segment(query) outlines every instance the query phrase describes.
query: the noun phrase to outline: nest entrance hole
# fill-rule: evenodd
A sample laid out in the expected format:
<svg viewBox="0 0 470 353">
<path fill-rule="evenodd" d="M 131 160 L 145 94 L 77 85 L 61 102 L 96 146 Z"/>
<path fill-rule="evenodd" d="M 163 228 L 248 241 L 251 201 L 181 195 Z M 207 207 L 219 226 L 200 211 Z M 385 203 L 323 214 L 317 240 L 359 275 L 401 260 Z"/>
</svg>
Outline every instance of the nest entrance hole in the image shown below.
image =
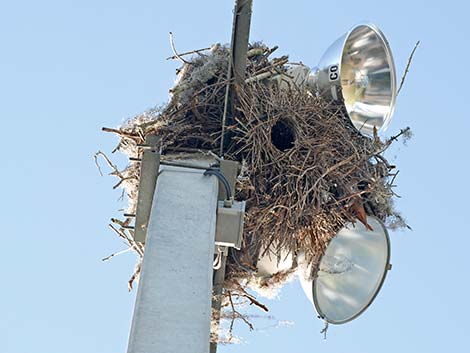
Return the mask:
<svg viewBox="0 0 470 353">
<path fill-rule="evenodd" d="M 283 152 L 289 149 L 293 148 L 296 140 L 296 136 L 292 124 L 289 120 L 285 119 L 281 119 L 275 123 L 271 130 L 271 141 L 274 146 L 279 150 Z"/>
</svg>

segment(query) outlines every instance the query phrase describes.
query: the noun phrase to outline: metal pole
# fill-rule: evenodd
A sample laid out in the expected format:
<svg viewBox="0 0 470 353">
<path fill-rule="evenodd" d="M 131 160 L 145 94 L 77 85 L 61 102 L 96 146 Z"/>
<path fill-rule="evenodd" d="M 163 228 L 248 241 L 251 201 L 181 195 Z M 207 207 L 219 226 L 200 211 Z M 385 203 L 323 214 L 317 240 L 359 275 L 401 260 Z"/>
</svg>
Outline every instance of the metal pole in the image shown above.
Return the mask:
<svg viewBox="0 0 470 353">
<path fill-rule="evenodd" d="M 226 146 L 229 142 L 231 137 L 229 133 L 225 141 L 225 126 L 233 124 L 233 120 L 231 116 L 233 114 L 234 92 L 231 80 L 234 76 L 236 85 L 243 85 L 245 80 L 247 55 L 248 50 L 253 0 L 235 0 L 231 45 L 231 55 L 229 64 L 228 81 L 222 123 L 222 128 L 220 152 L 220 156 L 222 157 Z M 222 262 L 221 266 L 214 274 L 213 300 L 212 305 L 214 311 L 219 312 L 215 318 L 215 322 L 216 332 L 219 328 L 221 302 L 221 297 L 223 290 L 223 284 L 225 277 L 226 255 L 222 255 Z M 211 343 L 210 348 L 210 353 L 216 353 L 217 349 L 217 343 Z M 226 115 L 230 111 L 229 116 Z"/>
<path fill-rule="evenodd" d="M 237 0 L 235 7 L 231 47 L 232 49 L 233 71 L 236 82 L 241 85 L 244 83 L 246 71 L 246 63 L 249 40 L 250 27 L 251 23 L 252 5 L 252 0 Z"/>
<path fill-rule="evenodd" d="M 235 0 L 233 23 L 231 42 L 231 53 L 228 69 L 227 85 L 222 122 L 221 144 L 220 149 L 220 155 L 222 158 L 226 146 L 230 142 L 231 134 L 225 132 L 225 127 L 233 124 L 232 114 L 233 115 L 234 92 L 232 78 L 235 78 L 236 85 L 243 85 L 245 80 L 247 55 L 248 50 L 249 38 L 252 10 L 252 0 Z M 228 135 L 226 139 L 226 134 Z"/>
<path fill-rule="evenodd" d="M 128 353 L 204 353 L 209 352 L 211 312 L 212 274 L 216 221 L 218 182 L 214 176 L 203 176 L 204 170 L 161 165 L 158 179 L 148 229 L 144 256 L 128 346 Z"/>
</svg>

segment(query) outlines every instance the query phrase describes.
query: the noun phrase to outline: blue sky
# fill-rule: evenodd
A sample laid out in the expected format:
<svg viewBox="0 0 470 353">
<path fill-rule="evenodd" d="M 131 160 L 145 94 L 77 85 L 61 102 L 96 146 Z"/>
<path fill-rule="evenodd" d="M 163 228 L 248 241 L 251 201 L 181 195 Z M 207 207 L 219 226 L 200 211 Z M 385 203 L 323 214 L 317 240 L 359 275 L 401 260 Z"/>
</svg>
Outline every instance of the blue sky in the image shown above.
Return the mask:
<svg viewBox="0 0 470 353">
<path fill-rule="evenodd" d="M 135 258 L 128 253 L 103 264 L 100 259 L 112 252 L 123 249 L 123 245 L 106 227 L 109 217 L 117 216 L 124 203 L 117 201 L 120 192 L 111 190 L 113 179 L 99 176 L 91 157 L 97 149 L 110 152 L 118 140 L 99 131 L 102 126 L 116 126 L 129 117 L 167 100 L 177 63 L 164 60 L 171 54 L 167 32 L 174 31 L 177 48 L 182 51 L 205 47 L 215 42 L 229 42 L 233 1 L 52 1 L 19 1 L 0 1 L 0 118 L 3 126 L 0 148 L 3 153 L 0 177 L 2 187 L 1 220 L 2 255 L 0 259 L 0 341 L 2 353 L 26 353 L 125 352 L 135 294 L 127 293 L 126 282 L 132 272 Z M 314 66 L 328 45 L 353 25 L 362 21 L 373 21 L 383 30 L 391 45 L 400 77 L 415 41 L 421 40 L 405 85 L 398 99 L 395 115 L 387 133 L 393 134 L 403 127 L 410 125 L 415 135 L 406 147 L 398 145 L 387 154 L 400 168 L 397 191 L 403 197 L 396 203 L 413 228 L 412 232 L 391 233 L 393 269 L 377 299 L 365 314 L 349 324 L 331 327 L 326 342 L 319 333 L 322 325 L 296 282 L 287 286 L 278 300 L 268 303 L 276 319 L 294 321 L 294 326 L 264 329 L 249 334 L 240 324 L 240 333 L 245 341 L 242 345 L 221 347 L 220 352 L 286 352 L 305 351 L 363 353 L 464 351 L 467 344 L 469 308 L 468 259 L 470 236 L 467 225 L 470 195 L 467 179 L 470 169 L 468 161 L 470 124 L 466 107 L 469 76 L 466 64 L 470 51 L 467 2 L 461 1 L 330 1 L 326 2 L 293 0 L 286 3 L 263 0 L 254 0 L 251 39 L 281 46 L 279 52 L 290 54 L 292 60 Z M 273 322 L 259 322 L 258 327 L 269 326 Z"/>
</svg>

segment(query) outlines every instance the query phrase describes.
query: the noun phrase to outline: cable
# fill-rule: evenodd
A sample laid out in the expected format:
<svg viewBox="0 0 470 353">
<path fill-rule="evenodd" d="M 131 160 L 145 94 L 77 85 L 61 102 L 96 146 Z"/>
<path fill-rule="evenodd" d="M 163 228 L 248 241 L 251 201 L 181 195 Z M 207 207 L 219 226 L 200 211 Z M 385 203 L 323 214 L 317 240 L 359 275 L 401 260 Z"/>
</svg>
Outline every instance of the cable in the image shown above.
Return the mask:
<svg viewBox="0 0 470 353">
<path fill-rule="evenodd" d="M 253 273 L 256 272 L 252 269 L 242 264 L 238 259 L 235 251 L 234 248 L 229 248 L 229 252 L 232 259 L 235 261 L 236 265 L 244 270 L 248 273 Z"/>
<path fill-rule="evenodd" d="M 205 176 L 209 175 L 213 175 L 217 177 L 222 184 L 224 185 L 226 192 L 226 198 L 227 200 L 231 200 L 232 196 L 231 189 L 230 185 L 226 178 L 219 170 L 213 169 L 207 169 L 204 173 L 203 175 Z"/>
</svg>

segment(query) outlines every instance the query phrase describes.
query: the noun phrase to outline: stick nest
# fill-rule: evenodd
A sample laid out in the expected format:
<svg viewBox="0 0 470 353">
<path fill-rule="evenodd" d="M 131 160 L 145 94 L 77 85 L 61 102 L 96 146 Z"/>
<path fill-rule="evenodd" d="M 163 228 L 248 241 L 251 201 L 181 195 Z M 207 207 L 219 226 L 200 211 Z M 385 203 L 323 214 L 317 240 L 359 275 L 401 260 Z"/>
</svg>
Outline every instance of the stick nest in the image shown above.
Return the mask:
<svg viewBox="0 0 470 353">
<path fill-rule="evenodd" d="M 287 57 L 269 58 L 274 49 L 257 42 L 249 48 L 247 64 L 247 84 L 235 86 L 235 96 L 229 97 L 234 109 L 228 109 L 224 151 L 224 158 L 239 161 L 243 167 L 237 181 L 235 199 L 247 201 L 242 251 L 231 251 L 228 260 L 226 279 L 226 305 L 233 302 L 233 296 L 247 298 L 246 286 L 254 286 L 261 290 L 275 287 L 284 282 L 291 271 L 260 279 L 256 274 L 256 263 L 260 253 L 268 251 L 279 259 L 286 254 L 303 252 L 314 270 L 330 240 L 348 221 L 356 222 L 361 210 L 386 222 L 389 228 L 407 227 L 402 218 L 393 208 L 393 184 L 397 171 L 383 156 L 384 151 L 400 136 L 410 137 L 409 128 L 402 130 L 398 135 L 383 141 L 377 135 L 371 138 L 361 135 L 353 126 L 343 108 L 305 91 L 289 83 L 286 71 Z M 225 46 L 215 45 L 208 52 L 200 53 L 185 61 L 179 70 L 175 86 L 170 90 L 171 98 L 167 105 L 147 111 L 128 121 L 119 129 L 103 129 L 119 134 L 120 141 L 116 149 L 132 157 L 138 157 L 142 151 L 138 146 L 150 133 L 160 136 L 162 159 L 182 153 L 219 153 L 226 94 L 229 50 Z M 113 170 L 129 199 L 128 213 L 135 213 L 140 164 L 132 161 L 124 171 Z M 131 246 L 135 247 L 131 233 L 128 237 Z M 120 228 L 119 233 L 132 232 Z M 283 81 L 284 88 L 278 88 Z"/>
</svg>

